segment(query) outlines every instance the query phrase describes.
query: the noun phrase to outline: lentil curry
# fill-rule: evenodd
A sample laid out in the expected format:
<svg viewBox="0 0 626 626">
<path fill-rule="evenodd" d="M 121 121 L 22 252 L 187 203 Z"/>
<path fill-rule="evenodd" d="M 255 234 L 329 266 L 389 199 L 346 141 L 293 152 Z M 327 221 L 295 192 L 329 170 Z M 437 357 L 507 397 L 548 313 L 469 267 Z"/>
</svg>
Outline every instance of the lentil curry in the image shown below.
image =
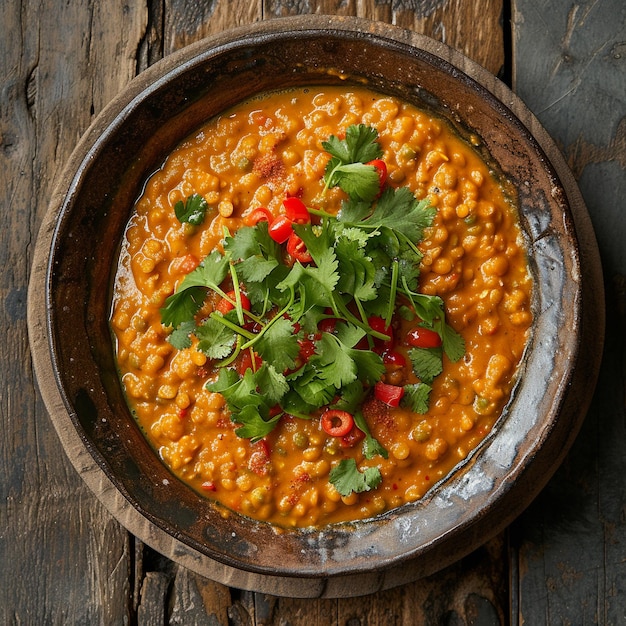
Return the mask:
<svg viewBox="0 0 626 626">
<path fill-rule="evenodd" d="M 226 516 L 230 510 L 283 527 L 305 527 L 368 518 L 418 499 L 471 453 L 490 431 L 510 397 L 531 324 L 530 302 L 532 283 L 516 212 L 507 191 L 473 146 L 436 117 L 402 101 L 361 88 L 327 87 L 290 90 L 262 95 L 218 116 L 176 148 L 148 181 L 128 225 L 115 280 L 111 322 L 121 378 L 130 407 L 149 441 L 174 474 L 220 506 Z"/>
</svg>

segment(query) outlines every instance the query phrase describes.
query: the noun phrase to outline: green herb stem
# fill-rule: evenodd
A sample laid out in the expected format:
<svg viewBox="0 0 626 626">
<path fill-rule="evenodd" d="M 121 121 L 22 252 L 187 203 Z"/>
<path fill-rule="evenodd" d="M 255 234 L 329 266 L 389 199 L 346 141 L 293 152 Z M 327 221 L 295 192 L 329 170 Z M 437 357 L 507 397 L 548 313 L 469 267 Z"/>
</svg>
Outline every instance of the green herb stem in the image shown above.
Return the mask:
<svg viewBox="0 0 626 626">
<path fill-rule="evenodd" d="M 210 315 L 211 318 L 217 321 L 232 330 L 238 335 L 242 336 L 249 340 L 254 339 L 257 335 L 228 320 L 225 316 L 213 312 Z"/>
<path fill-rule="evenodd" d="M 295 301 L 295 293 L 293 287 L 289 286 L 290 296 L 288 303 L 261 329 L 259 333 L 255 334 L 251 334 L 248 341 L 242 346 L 242 350 L 250 348 L 270 329 L 277 320 L 282 318 L 289 310 Z"/>
<path fill-rule="evenodd" d="M 390 326 L 393 315 L 396 305 L 396 298 L 399 273 L 399 263 L 397 259 L 392 260 L 391 285 L 391 289 L 388 307 L 385 318 L 385 326 L 386 328 Z"/>
</svg>

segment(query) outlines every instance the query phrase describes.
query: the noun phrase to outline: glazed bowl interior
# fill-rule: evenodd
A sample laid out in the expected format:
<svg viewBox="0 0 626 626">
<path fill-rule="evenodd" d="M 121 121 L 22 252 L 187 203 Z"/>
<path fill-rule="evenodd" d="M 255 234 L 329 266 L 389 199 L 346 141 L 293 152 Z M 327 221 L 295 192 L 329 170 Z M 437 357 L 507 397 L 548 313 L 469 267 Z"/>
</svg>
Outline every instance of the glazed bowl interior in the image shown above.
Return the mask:
<svg viewBox="0 0 626 626">
<path fill-rule="evenodd" d="M 566 398 L 580 350 L 581 289 L 577 240 L 565 192 L 547 157 L 524 124 L 494 95 L 457 67 L 398 33 L 356 25 L 311 20 L 274 28 L 261 27 L 196 45 L 142 75 L 101 115 L 70 163 L 67 187 L 59 198 L 46 279 L 47 321 L 54 373 L 71 424 L 100 468 L 138 514 L 198 554 L 245 571 L 281 576 L 327 577 L 379 570 L 420 558 L 440 566 L 478 545 L 518 513 L 544 482 L 552 464 L 561 457 L 578 416 Z M 226 515 L 168 472 L 142 434 L 126 404 L 117 373 L 109 324 L 111 283 L 124 230 L 145 180 L 181 140 L 210 118 L 257 93 L 299 86 L 360 84 L 429 109 L 450 122 L 461 135 L 472 133 L 480 137 L 485 158 L 514 185 L 535 285 L 533 298 L 534 326 L 513 397 L 493 431 L 471 458 L 420 500 L 370 520 L 320 529 L 277 531 L 269 525 L 234 514 Z M 544 450 L 548 442 L 562 450 Z"/>
</svg>

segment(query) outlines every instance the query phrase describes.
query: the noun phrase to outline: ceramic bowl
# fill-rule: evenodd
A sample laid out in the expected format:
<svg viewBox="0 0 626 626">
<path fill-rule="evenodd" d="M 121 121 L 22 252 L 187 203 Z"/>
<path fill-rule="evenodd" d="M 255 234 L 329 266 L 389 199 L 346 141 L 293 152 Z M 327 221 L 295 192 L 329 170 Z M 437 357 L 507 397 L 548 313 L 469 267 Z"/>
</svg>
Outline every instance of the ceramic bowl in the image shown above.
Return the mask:
<svg viewBox="0 0 626 626">
<path fill-rule="evenodd" d="M 470 552 L 508 524 L 532 500 L 558 466 L 578 430 L 595 383 L 602 342 L 602 284 L 596 244 L 580 194 L 556 147 L 528 110 L 502 83 L 462 55 L 428 38 L 387 25 L 351 18 L 309 16 L 265 22 L 210 38 L 169 57 L 141 74 L 101 113 L 78 145 L 57 185 L 38 240 L 29 296 L 29 326 L 35 367 L 44 402 L 71 461 L 102 502 L 127 529 L 170 558 L 216 581 L 246 589 L 299 597 L 359 595 L 405 583 L 431 573 Z M 515 185 L 535 283 L 533 332 L 513 399 L 493 431 L 470 459 L 419 501 L 370 520 L 320 529 L 277 531 L 269 525 L 234 515 L 225 520 L 200 496 L 172 476 L 147 443 L 127 408 L 117 375 L 108 324 L 111 280 L 123 231 L 144 180 L 179 141 L 212 116 L 258 92 L 291 86 L 356 82 L 435 110 L 460 130 L 478 134 L 493 161 Z"/>
</svg>

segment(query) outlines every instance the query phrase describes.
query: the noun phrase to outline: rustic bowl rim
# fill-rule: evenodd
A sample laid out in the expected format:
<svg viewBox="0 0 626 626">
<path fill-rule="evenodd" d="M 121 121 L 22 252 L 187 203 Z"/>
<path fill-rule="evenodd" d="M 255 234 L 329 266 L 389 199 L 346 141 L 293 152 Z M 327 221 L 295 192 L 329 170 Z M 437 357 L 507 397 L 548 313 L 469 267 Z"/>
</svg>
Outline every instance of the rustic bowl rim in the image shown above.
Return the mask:
<svg viewBox="0 0 626 626">
<path fill-rule="evenodd" d="M 588 396 L 571 398 L 572 389 L 583 376 L 590 391 L 595 384 L 603 339 L 602 282 L 597 247 L 582 197 L 558 149 L 530 111 L 507 87 L 485 70 L 449 47 L 419 34 L 370 20 L 332 16 L 303 16 L 269 21 L 239 28 L 205 39 L 169 56 L 139 75 L 99 114 L 76 147 L 54 190 L 38 239 L 29 288 L 28 325 L 35 370 L 44 402 L 69 457 L 81 476 L 121 524 L 156 549 L 196 571 L 226 584 L 283 595 L 314 596 L 358 595 L 400 584 L 435 570 L 424 563 L 424 555 L 437 546 L 437 570 L 463 554 L 458 545 L 454 554 L 444 558 L 440 546 L 461 529 L 471 539 L 465 552 L 478 546 L 488 537 L 479 535 L 489 526 L 489 534 L 495 534 L 536 495 L 556 469 L 573 440 L 588 407 Z M 565 407 L 568 415 L 558 417 L 567 427 L 550 420 L 530 450 L 529 458 L 539 456 L 549 440 L 559 441 L 560 449 L 541 474 L 530 470 L 525 462 L 511 469 L 475 517 L 464 521 L 462 529 L 455 525 L 427 546 L 413 546 L 403 554 L 384 560 L 322 564 L 317 568 L 286 571 L 279 565 L 271 567 L 239 562 L 226 555 L 209 554 L 196 542 L 168 527 L 146 512 L 108 475 L 96 449 L 80 430 L 71 401 L 64 394 L 56 365 L 51 325 L 52 301 L 48 292 L 50 277 L 54 270 L 51 251 L 61 230 L 64 211 L 77 189 L 81 173 L 95 155 L 97 146 L 115 132 L 121 118 L 174 76 L 205 63 L 208 58 L 249 42 L 288 37 L 290 33 L 360 39 L 382 46 L 385 42 L 409 47 L 439 60 L 462 80 L 468 80 L 527 133 L 546 156 L 546 168 L 550 169 L 561 195 L 560 202 L 570 207 L 562 215 L 574 249 L 572 280 L 577 282 L 579 299 L 572 303 L 580 334 L 570 346 L 574 361 L 556 385 L 557 404 L 554 415 Z M 510 495 L 514 487 L 527 492 L 523 503 Z M 594 335 L 589 330 L 591 317 L 596 322 Z M 320 531 L 302 531 L 310 539 Z M 493 520 L 493 511 L 500 516 Z"/>
</svg>

